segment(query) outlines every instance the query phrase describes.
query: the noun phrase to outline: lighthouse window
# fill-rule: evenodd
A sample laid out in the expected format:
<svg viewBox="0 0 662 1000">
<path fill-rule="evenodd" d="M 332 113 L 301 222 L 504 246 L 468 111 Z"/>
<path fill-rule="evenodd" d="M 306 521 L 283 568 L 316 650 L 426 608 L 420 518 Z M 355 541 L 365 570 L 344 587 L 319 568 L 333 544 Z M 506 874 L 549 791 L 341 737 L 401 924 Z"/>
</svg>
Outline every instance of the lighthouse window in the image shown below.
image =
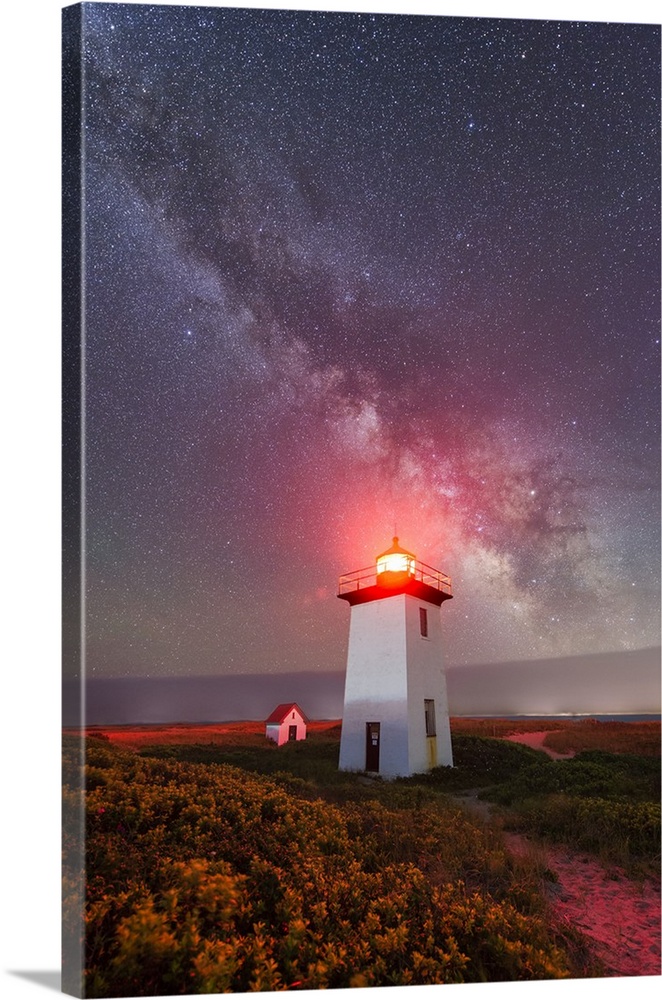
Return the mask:
<svg viewBox="0 0 662 1000">
<path fill-rule="evenodd" d="M 424 699 L 425 713 L 425 718 L 426 736 L 436 736 L 435 704 L 433 699 Z"/>
<path fill-rule="evenodd" d="M 424 637 L 428 637 L 428 628 L 427 609 L 423 608 L 419 608 L 420 634 Z"/>
</svg>

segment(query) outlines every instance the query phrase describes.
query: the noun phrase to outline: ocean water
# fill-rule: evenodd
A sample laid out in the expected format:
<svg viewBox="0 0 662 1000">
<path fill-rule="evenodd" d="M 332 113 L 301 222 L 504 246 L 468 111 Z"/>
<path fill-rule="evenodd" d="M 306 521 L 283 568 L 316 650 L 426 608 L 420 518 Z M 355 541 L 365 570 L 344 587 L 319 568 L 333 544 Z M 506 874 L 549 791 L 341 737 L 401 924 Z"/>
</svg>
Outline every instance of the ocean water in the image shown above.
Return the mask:
<svg viewBox="0 0 662 1000">
<path fill-rule="evenodd" d="M 515 721 L 523 720 L 534 721 L 538 720 L 542 722 L 559 720 L 566 721 L 580 721 L 590 718 L 602 722 L 647 722 L 662 721 L 662 716 L 658 714 L 603 714 L 593 713 L 567 714 L 557 715 L 532 715 L 528 714 L 508 715 L 464 715 L 455 717 L 462 718 L 493 719 L 505 719 Z"/>
</svg>

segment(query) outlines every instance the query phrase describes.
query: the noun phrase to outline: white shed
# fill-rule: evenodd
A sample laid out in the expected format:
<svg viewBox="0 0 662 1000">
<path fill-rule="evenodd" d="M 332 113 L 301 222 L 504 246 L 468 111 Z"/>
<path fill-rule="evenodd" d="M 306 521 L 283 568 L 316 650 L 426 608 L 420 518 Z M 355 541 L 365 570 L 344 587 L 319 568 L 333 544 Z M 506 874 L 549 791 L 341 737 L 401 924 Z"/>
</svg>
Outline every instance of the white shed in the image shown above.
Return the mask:
<svg viewBox="0 0 662 1000">
<path fill-rule="evenodd" d="M 289 741 L 306 739 L 307 718 L 300 708 L 296 703 L 285 703 L 277 706 L 266 721 L 266 737 L 273 740 L 280 746 Z"/>
</svg>

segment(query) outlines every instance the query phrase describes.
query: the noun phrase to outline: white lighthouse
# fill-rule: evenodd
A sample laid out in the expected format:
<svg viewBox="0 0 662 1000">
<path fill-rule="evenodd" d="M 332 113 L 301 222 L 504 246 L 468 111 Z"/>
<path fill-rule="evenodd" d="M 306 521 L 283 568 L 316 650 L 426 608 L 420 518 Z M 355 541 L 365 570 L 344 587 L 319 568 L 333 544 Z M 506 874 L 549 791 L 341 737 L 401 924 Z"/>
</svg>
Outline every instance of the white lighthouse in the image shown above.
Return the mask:
<svg viewBox="0 0 662 1000">
<path fill-rule="evenodd" d="M 400 546 L 398 538 L 394 536 L 392 546 L 376 558 L 376 565 L 340 576 L 338 597 L 349 602 L 351 612 L 339 768 L 343 770 L 374 772 L 386 777 L 405 776 L 426 771 L 437 765 L 453 765 L 446 683 L 442 655 L 440 606 L 452 597 L 450 577 L 419 562 L 414 555 Z"/>
</svg>

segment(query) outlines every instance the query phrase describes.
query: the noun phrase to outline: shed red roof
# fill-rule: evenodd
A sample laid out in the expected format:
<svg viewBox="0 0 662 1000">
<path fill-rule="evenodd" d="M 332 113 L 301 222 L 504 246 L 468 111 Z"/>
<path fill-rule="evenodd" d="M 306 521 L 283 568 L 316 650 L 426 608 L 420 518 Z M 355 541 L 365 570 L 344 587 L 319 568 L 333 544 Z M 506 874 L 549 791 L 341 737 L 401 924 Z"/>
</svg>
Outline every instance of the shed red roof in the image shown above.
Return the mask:
<svg viewBox="0 0 662 1000">
<path fill-rule="evenodd" d="M 298 712 L 306 723 L 309 721 L 300 707 L 295 703 L 284 703 L 277 706 L 266 720 L 266 724 L 279 724 L 283 722 L 288 715 L 294 710 Z"/>
</svg>

